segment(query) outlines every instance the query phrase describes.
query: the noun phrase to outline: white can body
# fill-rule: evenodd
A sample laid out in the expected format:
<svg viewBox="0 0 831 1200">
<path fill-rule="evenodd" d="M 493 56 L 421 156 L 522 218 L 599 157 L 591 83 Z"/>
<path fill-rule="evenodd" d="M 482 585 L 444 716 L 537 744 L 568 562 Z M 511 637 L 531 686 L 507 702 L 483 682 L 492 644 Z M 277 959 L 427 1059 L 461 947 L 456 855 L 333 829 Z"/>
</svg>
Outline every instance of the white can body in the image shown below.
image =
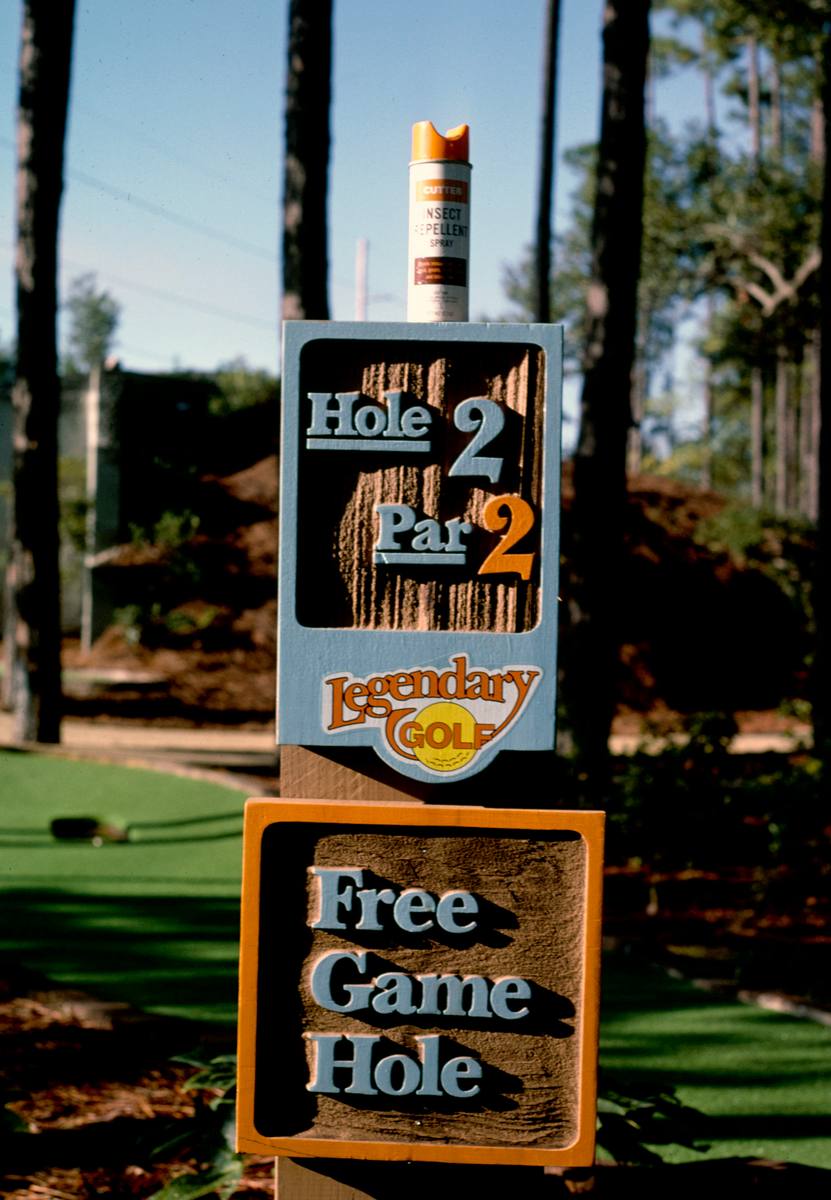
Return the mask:
<svg viewBox="0 0 831 1200">
<path fill-rule="evenodd" d="M 470 229 L 470 164 L 456 161 L 426 160 L 410 163 L 410 183 L 407 320 L 416 322 L 465 321 L 469 320 L 468 287 Z"/>
</svg>

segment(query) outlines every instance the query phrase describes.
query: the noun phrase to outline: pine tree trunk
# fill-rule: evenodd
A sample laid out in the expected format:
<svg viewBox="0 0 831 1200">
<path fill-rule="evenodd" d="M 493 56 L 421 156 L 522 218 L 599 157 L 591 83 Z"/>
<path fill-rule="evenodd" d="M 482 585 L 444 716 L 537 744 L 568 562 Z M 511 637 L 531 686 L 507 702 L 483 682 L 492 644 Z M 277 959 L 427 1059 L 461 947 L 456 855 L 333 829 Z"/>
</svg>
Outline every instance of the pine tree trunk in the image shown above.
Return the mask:
<svg viewBox="0 0 831 1200">
<path fill-rule="evenodd" d="M 800 497 L 802 477 L 801 463 L 800 422 L 802 403 L 803 370 L 801 362 L 793 362 L 788 365 L 789 395 L 787 422 L 788 465 L 787 486 L 787 512 L 792 515 L 801 512 Z"/>
<path fill-rule="evenodd" d="M 821 424 L 820 414 L 821 352 L 821 334 L 819 329 L 812 331 L 808 360 L 810 365 L 809 385 L 805 390 L 807 409 L 805 416 L 805 453 L 803 461 L 803 477 L 805 481 L 805 515 L 813 522 L 817 521 L 819 514 L 819 463 Z"/>
<path fill-rule="evenodd" d="M 789 371 L 785 348 L 778 346 L 777 351 L 775 386 L 775 460 L 774 511 L 777 516 L 782 517 L 788 513 L 788 476 L 791 457 L 789 441 L 790 428 L 789 421 Z"/>
<path fill-rule="evenodd" d="M 753 506 L 758 510 L 764 508 L 765 496 L 764 432 L 765 428 L 764 399 L 764 385 L 762 369 L 753 365 L 750 378 L 751 388 L 751 493 Z"/>
<path fill-rule="evenodd" d="M 640 263 L 645 156 L 644 91 L 649 39 L 649 0 L 607 0 L 604 15 L 604 79 L 596 195 L 592 232 L 592 277 L 588 292 L 588 332 L 585 350 L 580 433 L 575 457 L 571 621 L 564 648 L 564 700 L 588 800 L 601 802 L 608 788 L 608 741 L 616 698 L 618 646 L 614 598 L 622 577 L 627 434 L 631 419 L 631 381 L 636 331 L 637 294 Z"/>
<path fill-rule="evenodd" d="M 541 150 L 535 249 L 535 320 L 544 323 L 551 321 L 550 285 L 551 265 L 552 216 L 554 191 L 555 135 L 557 67 L 559 20 L 559 0 L 548 0 L 547 10 L 541 136 Z"/>
<path fill-rule="evenodd" d="M 283 319 L 329 319 L 328 286 L 327 206 L 330 120 L 332 36 L 332 0 L 291 0 L 289 8 L 288 69 L 285 120 L 284 217 L 283 244 Z"/>
<path fill-rule="evenodd" d="M 822 759 L 824 783 L 831 779 L 831 467 L 831 337 L 823 337 L 821 341 L 820 362 L 820 421 L 818 547 L 814 582 L 813 605 L 816 630 L 816 646 L 811 684 L 815 749 Z M 822 217 L 820 238 L 822 257 L 820 272 L 820 328 L 828 328 L 831 323 L 831 30 L 826 26 L 823 38 L 822 67 L 822 93 L 824 116 L 824 160 Z"/>
<path fill-rule="evenodd" d="M 823 125 L 823 107 L 821 98 L 817 95 L 812 102 L 810 129 L 810 155 L 813 162 L 822 165 L 824 158 Z"/>
<path fill-rule="evenodd" d="M 61 714 L 59 542 L 58 538 L 57 439 L 60 398 L 56 344 L 58 219 L 62 189 L 64 141 L 67 114 L 74 8 L 74 0 L 26 0 L 23 9 L 20 60 L 20 91 L 18 115 L 17 216 L 17 364 L 13 395 L 14 423 L 13 506 L 8 578 L 11 687 L 16 741 L 59 742 Z"/>
<path fill-rule="evenodd" d="M 702 42 L 700 52 L 704 67 L 704 87 L 705 117 L 708 139 L 711 143 L 715 141 L 717 134 L 715 95 L 715 77 L 711 59 L 707 47 L 706 28 L 702 26 Z"/>
<path fill-rule="evenodd" d="M 772 156 L 776 162 L 782 163 L 784 144 L 783 119 L 781 63 L 775 55 L 771 67 L 771 144 Z"/>
<path fill-rule="evenodd" d="M 714 458 L 713 443 L 715 431 L 715 384 L 712 360 L 708 354 L 705 363 L 704 398 L 705 406 L 703 432 L 704 451 L 702 459 L 701 486 L 703 490 L 711 490 L 713 486 L 713 462 Z M 707 295 L 707 324 L 708 334 L 713 330 L 715 307 L 712 294 Z"/>
<path fill-rule="evenodd" d="M 799 376 L 798 415 L 798 510 L 801 516 L 811 520 L 812 492 L 812 432 L 813 414 L 812 410 L 813 372 L 809 345 L 807 354 L 803 359 Z"/>
<path fill-rule="evenodd" d="M 752 36 L 747 39 L 748 57 L 748 117 L 751 141 L 751 157 L 754 163 L 759 163 L 761 156 L 761 127 L 759 73 L 758 58 L 758 43 L 756 37 Z"/>
<path fill-rule="evenodd" d="M 632 376 L 631 409 L 631 424 L 628 432 L 627 445 L 627 476 L 631 479 L 636 477 L 641 473 L 643 456 L 643 423 L 646 406 L 646 397 L 648 386 L 648 375 L 644 350 L 639 333 L 635 364 Z M 639 314 L 639 328 L 643 315 Z"/>
</svg>

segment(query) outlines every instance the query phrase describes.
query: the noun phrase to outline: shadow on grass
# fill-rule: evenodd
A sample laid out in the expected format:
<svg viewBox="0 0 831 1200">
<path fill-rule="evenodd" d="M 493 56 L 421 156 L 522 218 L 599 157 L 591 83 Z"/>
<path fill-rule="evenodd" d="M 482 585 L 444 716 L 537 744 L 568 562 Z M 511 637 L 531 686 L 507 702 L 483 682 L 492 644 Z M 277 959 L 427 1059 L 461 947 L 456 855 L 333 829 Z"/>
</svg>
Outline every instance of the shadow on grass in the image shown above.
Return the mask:
<svg viewBox="0 0 831 1200">
<path fill-rule="evenodd" d="M 62 890 L 21 889 L 4 891 L 2 902 L 4 914 L 1 947 L 8 956 L 59 981 L 87 990 L 102 998 L 125 1001 L 134 1006 L 202 1020 L 229 1021 L 235 1019 L 236 1005 L 239 910 L 238 900 L 222 897 L 83 895 Z"/>
<path fill-rule="evenodd" d="M 713 1147 L 712 1154 L 732 1147 L 741 1153 L 764 1153 L 766 1157 L 793 1159 L 826 1168 L 831 1166 L 831 1098 L 827 1068 L 829 1031 L 819 1024 L 741 1004 L 674 979 L 632 956 L 624 961 L 612 957 L 604 963 L 601 1061 L 609 1072 L 657 1092 L 677 1087 L 680 1099 L 707 1114 L 706 1122 L 696 1135 Z"/>
</svg>

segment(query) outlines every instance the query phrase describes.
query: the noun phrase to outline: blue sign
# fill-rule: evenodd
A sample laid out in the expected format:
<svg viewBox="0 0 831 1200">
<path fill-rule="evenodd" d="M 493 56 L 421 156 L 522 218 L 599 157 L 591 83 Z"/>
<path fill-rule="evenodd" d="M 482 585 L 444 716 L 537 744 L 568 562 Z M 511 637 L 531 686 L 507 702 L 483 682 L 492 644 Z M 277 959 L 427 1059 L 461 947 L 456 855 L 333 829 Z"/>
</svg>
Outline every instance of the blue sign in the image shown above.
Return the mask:
<svg viewBox="0 0 831 1200">
<path fill-rule="evenodd" d="M 370 746 L 395 770 L 413 778 L 449 783 L 480 771 L 500 749 L 552 749 L 555 730 L 562 328 L 546 325 L 290 322 L 284 325 L 278 660 L 278 741 L 311 746 Z"/>
</svg>

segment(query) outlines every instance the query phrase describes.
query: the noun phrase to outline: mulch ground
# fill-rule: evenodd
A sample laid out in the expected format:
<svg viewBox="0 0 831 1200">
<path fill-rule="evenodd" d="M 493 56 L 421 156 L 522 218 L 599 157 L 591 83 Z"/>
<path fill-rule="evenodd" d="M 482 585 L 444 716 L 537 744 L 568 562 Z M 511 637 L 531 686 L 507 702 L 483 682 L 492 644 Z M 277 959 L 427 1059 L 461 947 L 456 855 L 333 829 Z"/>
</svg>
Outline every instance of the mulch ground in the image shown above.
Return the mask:
<svg viewBox="0 0 831 1200">
<path fill-rule="evenodd" d="M 53 987 L 46 981 L 7 966 L 0 968 L 0 1090 L 3 1098 L 0 1194 L 10 1200 L 86 1200 L 93 1197 L 148 1197 L 177 1176 L 195 1173 L 204 1165 L 188 1148 L 188 1133 L 197 1127 L 200 1107 L 208 1105 L 213 1093 L 184 1089 L 195 1069 L 171 1061 L 175 1054 L 193 1050 L 193 1032 L 179 1022 L 139 1014 L 122 1005 L 108 1005 L 82 993 Z M 243 1179 L 232 1195 L 240 1198 L 267 1195 L 273 1191 L 273 1160 L 246 1156 Z M 214 1035 L 211 1050 L 218 1054 L 232 1050 L 228 1033 Z M 180 1132 L 185 1138 L 175 1154 L 157 1151 Z"/>
</svg>

